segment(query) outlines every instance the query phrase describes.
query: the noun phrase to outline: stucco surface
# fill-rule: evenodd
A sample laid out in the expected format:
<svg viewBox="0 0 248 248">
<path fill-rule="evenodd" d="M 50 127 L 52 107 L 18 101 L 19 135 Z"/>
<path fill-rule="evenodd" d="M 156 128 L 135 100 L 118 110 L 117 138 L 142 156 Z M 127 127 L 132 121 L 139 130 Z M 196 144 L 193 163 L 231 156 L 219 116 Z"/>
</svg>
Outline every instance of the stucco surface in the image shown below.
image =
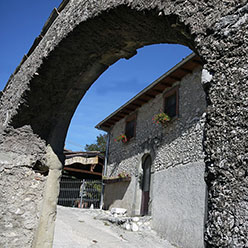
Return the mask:
<svg viewBox="0 0 248 248">
<path fill-rule="evenodd" d="M 139 204 L 135 204 L 136 200 L 137 190 L 137 181 L 135 177 L 133 175 L 130 182 L 120 182 L 116 183 L 108 184 L 105 185 L 104 198 L 104 209 L 110 209 L 114 207 L 118 207 L 127 209 L 128 216 L 129 215 L 134 215 L 136 209 L 136 213 L 140 210 L 135 208 L 139 207 Z"/>
<path fill-rule="evenodd" d="M 154 178 L 153 192 L 152 223 L 153 228 L 172 243 L 179 247 L 186 248 L 204 248 L 204 226 L 206 215 L 206 184 L 204 180 L 205 165 L 203 161 L 199 162 L 182 165 L 155 173 Z"/>
<path fill-rule="evenodd" d="M 170 0 L 166 1 L 112 0 L 90 1 L 70 0 L 66 6 L 57 13 L 57 17 L 34 50 L 10 79 L 0 99 L 0 151 L 8 156 L 14 153 L 12 168 L 18 165 L 19 155 L 25 155 L 25 166 L 32 167 L 37 161 L 46 165 L 42 159 L 46 151 L 46 145 L 50 144 L 57 155 L 61 157 L 66 132 L 71 118 L 80 100 L 96 78 L 118 59 L 124 57 L 128 58 L 135 54 L 137 48 L 150 44 L 161 43 L 177 43 L 186 45 L 198 53 L 204 62 L 204 67 L 211 75 L 204 85 L 208 104 L 204 134 L 204 151 L 206 155 L 206 180 L 208 187 L 208 218 L 205 238 L 209 247 L 248 247 L 248 212 L 247 197 L 248 193 L 247 160 L 247 127 L 248 107 L 247 60 L 248 48 L 247 43 L 248 5 L 246 0 L 217 1 L 213 0 L 206 1 L 186 0 L 178 1 Z M 30 243 L 31 236 L 26 236 L 20 245 Z M 26 208 L 28 217 L 33 219 L 34 213 Z M 8 215 L 8 223 L 14 223 L 13 215 Z M 4 189 L 8 192 L 13 190 L 13 184 Z M 13 247 L 13 239 L 9 238 L 8 246 Z M 9 200 L 2 205 L 5 210 L 10 203 Z M 33 189 L 34 194 L 38 196 L 40 191 Z M 17 225 L 22 226 L 24 221 L 19 220 Z M 26 188 L 20 193 L 25 196 Z M 7 166 L 3 160 L 1 167 Z M 54 196 L 52 205 L 58 198 Z M 1 175 L 7 175 L 2 170 Z M 13 204 L 18 207 L 19 203 Z"/>
</svg>

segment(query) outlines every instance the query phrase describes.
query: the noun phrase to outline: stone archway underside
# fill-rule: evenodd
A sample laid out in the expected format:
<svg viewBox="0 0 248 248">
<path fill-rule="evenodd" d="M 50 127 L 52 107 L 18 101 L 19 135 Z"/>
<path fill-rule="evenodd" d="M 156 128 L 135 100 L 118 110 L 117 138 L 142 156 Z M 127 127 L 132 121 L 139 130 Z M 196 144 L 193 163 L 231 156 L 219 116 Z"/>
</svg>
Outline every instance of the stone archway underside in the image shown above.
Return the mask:
<svg viewBox="0 0 248 248">
<path fill-rule="evenodd" d="M 62 160 L 62 150 L 67 129 L 71 118 L 79 102 L 92 83 L 112 64 L 122 57 L 128 58 L 135 55 L 136 49 L 149 44 L 162 43 L 178 43 L 188 46 L 200 55 L 204 63 L 203 80 L 207 94 L 208 106 L 204 145 L 206 154 L 206 180 L 209 188 L 208 197 L 208 217 L 206 223 L 206 240 L 208 247 L 248 247 L 248 207 L 247 200 L 248 194 L 247 149 L 248 90 L 247 45 L 248 5 L 245 0 L 221 1 L 161 1 L 116 0 L 88 1 L 71 0 L 55 13 L 57 17 L 34 50 L 10 79 L 1 97 L 0 106 L 0 119 L 1 123 L 0 136 L 0 155 L 2 186 L 1 196 L 3 200 L 0 204 L 4 226 L 1 239 L 13 248 L 18 239 L 18 231 L 25 233 L 25 238 L 19 239 L 23 247 L 30 247 L 38 220 L 36 214 L 40 207 L 39 202 L 43 197 L 44 201 L 37 233 L 33 247 L 51 247 L 59 178 L 61 166 L 57 156 Z M 49 166 L 48 183 L 43 196 L 41 192 L 44 187 L 43 176 L 38 177 L 32 169 L 34 165 L 38 167 Z M 18 195 L 18 200 L 10 199 L 9 194 Z M 15 187 L 5 178 L 11 178 L 16 182 Z M 12 223 L 12 235 L 6 223 Z M 33 187 L 27 195 L 26 187 Z"/>
</svg>

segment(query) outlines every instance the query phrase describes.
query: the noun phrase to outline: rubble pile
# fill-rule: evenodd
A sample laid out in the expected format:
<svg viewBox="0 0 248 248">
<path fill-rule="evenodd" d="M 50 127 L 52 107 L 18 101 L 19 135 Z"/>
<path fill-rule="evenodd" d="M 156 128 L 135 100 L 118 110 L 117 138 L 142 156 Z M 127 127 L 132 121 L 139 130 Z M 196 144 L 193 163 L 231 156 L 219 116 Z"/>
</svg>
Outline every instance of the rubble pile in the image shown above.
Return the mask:
<svg viewBox="0 0 248 248">
<path fill-rule="evenodd" d="M 138 216 L 133 217 L 127 216 L 127 210 L 123 208 L 113 208 L 109 211 L 105 211 L 101 213 L 98 217 L 98 219 L 110 222 L 110 223 L 118 225 L 122 228 L 126 230 L 135 232 L 140 231 L 138 232 L 146 231 L 150 231 L 151 229 L 151 216 L 147 216 L 137 217 Z"/>
</svg>

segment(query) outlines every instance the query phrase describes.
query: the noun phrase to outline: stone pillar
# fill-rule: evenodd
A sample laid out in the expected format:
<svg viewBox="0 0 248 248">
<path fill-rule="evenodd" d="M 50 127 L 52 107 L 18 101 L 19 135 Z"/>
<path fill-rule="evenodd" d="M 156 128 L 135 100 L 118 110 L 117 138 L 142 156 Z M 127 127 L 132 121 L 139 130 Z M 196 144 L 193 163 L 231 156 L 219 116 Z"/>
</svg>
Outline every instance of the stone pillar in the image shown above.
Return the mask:
<svg viewBox="0 0 248 248">
<path fill-rule="evenodd" d="M 207 89 L 208 107 L 205 130 L 205 140 L 204 144 L 206 155 L 206 180 L 208 187 L 208 214 L 206 234 L 207 247 L 248 247 L 248 166 L 248 159 L 247 155 L 248 147 L 248 85 L 247 81 L 248 77 L 248 71 L 247 60 L 248 48 L 247 43 L 248 33 L 247 29 L 248 23 L 248 3 L 244 6 L 237 7 L 236 11 L 219 19 L 209 32 L 214 34 L 206 37 L 205 44 L 207 44 L 202 52 L 206 54 L 206 50 L 213 51 L 205 57 L 207 62 L 206 66 L 212 77 L 208 77 L 210 81 L 206 88 Z"/>
<path fill-rule="evenodd" d="M 31 247 L 34 231 L 37 225 L 38 221 L 41 204 L 43 196 L 43 192 L 47 177 L 39 173 L 35 172 L 32 168 L 32 160 L 30 156 L 7 152 L 0 152 L 0 227 L 0 248 Z"/>
<path fill-rule="evenodd" d="M 56 215 L 57 201 L 59 193 L 59 183 L 61 175 L 62 168 L 62 164 L 50 146 L 48 146 L 46 153 L 46 161 L 49 168 L 49 172 L 48 177 L 45 188 L 42 207 L 39 222 L 34 241 L 32 247 L 35 248 L 52 248 L 53 242 L 55 223 Z"/>
</svg>

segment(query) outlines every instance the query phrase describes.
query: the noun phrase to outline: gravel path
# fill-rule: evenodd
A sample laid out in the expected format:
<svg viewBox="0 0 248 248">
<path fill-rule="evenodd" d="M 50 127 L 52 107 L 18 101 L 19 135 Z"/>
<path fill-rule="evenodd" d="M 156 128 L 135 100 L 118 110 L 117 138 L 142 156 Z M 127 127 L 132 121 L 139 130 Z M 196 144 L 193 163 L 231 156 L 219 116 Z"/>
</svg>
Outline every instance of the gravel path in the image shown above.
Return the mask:
<svg viewBox="0 0 248 248">
<path fill-rule="evenodd" d="M 167 241 L 159 238 L 154 231 L 136 232 L 127 231 L 107 221 L 99 220 L 99 216 L 103 215 L 105 211 L 97 210 L 92 210 L 73 208 L 58 206 L 57 211 L 57 216 L 55 228 L 54 243 L 53 248 L 91 248 L 89 247 L 98 248 L 136 248 L 140 247 L 145 248 L 176 248 Z"/>
</svg>

